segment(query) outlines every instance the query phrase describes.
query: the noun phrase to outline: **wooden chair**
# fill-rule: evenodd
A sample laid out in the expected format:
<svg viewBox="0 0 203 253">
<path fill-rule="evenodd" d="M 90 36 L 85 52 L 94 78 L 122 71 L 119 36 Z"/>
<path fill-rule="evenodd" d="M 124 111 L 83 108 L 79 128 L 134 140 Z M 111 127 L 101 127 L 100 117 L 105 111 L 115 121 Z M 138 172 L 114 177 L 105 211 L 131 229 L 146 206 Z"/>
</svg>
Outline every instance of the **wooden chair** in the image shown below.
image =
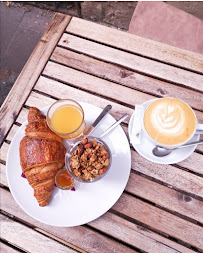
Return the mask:
<svg viewBox="0 0 203 253">
<path fill-rule="evenodd" d="M 138 2 L 137 6 L 134 12 L 130 23 L 128 32 L 133 34 L 160 42 L 191 51 L 202 54 L 203 52 L 203 21 L 197 18 L 192 15 L 185 12 L 167 4 L 163 2 Z"/>
</svg>

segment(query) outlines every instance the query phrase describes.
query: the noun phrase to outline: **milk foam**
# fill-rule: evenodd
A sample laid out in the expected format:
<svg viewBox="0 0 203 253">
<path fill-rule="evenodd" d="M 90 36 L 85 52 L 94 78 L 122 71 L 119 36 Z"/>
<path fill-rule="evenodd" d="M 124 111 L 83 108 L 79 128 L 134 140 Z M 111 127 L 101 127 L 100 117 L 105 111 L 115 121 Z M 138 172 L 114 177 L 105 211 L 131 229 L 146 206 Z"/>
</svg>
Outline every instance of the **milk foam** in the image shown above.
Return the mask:
<svg viewBox="0 0 203 253">
<path fill-rule="evenodd" d="M 151 121 L 155 128 L 156 129 L 161 133 L 166 134 L 178 135 L 183 131 L 185 124 L 185 115 L 183 110 L 180 106 L 176 105 L 172 105 L 165 103 L 161 103 L 163 104 L 159 104 L 155 107 L 153 109 L 151 116 Z"/>
<path fill-rule="evenodd" d="M 197 122 L 194 114 L 191 108 L 186 104 L 180 100 L 173 98 L 161 98 L 151 103 L 147 108 L 144 115 L 144 125 L 146 131 L 152 139 L 161 144 L 168 145 L 175 145 L 180 143 L 184 143 L 186 141 L 194 134 L 196 127 Z"/>
</svg>

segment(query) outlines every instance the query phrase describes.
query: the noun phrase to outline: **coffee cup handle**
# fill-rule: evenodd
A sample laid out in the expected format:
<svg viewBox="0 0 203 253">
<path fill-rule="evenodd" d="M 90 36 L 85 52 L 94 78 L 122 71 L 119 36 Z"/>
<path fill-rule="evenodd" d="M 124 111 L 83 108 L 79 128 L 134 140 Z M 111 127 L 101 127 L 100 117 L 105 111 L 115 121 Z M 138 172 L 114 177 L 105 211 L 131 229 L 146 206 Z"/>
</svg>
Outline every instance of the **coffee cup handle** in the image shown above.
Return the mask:
<svg viewBox="0 0 203 253">
<path fill-rule="evenodd" d="M 198 122 L 196 130 L 196 134 L 203 134 L 203 124 L 199 124 Z"/>
</svg>

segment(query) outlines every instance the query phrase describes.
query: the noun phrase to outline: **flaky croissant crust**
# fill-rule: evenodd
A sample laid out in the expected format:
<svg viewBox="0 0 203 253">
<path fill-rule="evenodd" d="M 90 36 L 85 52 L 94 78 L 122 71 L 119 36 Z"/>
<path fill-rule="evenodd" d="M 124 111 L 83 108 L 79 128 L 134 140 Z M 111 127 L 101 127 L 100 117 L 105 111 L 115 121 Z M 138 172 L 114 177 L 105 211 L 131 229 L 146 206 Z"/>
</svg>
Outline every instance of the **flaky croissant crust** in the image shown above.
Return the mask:
<svg viewBox="0 0 203 253">
<path fill-rule="evenodd" d="M 63 146 L 61 138 L 51 131 L 47 125 L 45 116 L 35 107 L 31 107 L 28 114 L 28 124 L 25 130 L 25 137 L 21 140 L 20 145 L 20 159 L 22 170 L 26 177 L 29 183 L 34 190 L 34 194 L 40 206 L 45 206 L 49 203 L 51 196 L 55 183 L 55 176 L 58 171 L 64 166 L 64 161 L 66 149 Z"/>
</svg>

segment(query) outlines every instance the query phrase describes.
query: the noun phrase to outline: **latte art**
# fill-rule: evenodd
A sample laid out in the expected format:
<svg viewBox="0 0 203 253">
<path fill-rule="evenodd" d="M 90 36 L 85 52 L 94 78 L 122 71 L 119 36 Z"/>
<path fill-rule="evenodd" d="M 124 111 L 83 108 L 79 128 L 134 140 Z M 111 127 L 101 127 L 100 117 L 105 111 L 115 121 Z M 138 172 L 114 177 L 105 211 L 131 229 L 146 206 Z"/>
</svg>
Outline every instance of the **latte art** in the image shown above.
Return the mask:
<svg viewBox="0 0 203 253">
<path fill-rule="evenodd" d="M 181 107 L 177 106 L 178 105 L 171 106 L 165 103 L 165 104 L 157 106 L 153 111 L 151 115 L 151 121 L 153 122 L 154 126 L 158 130 L 162 132 L 169 133 L 179 133 L 179 131 L 181 131 L 183 127 L 185 122 L 184 113 Z"/>
<path fill-rule="evenodd" d="M 185 142 L 188 139 L 193 135 L 196 128 L 196 120 L 195 116 L 193 112 L 189 106 L 183 102 L 177 99 L 167 98 L 159 99 L 148 106 L 146 111 L 144 115 L 144 125 L 147 132 L 152 139 L 161 144 L 166 145 L 174 145 Z"/>
</svg>

